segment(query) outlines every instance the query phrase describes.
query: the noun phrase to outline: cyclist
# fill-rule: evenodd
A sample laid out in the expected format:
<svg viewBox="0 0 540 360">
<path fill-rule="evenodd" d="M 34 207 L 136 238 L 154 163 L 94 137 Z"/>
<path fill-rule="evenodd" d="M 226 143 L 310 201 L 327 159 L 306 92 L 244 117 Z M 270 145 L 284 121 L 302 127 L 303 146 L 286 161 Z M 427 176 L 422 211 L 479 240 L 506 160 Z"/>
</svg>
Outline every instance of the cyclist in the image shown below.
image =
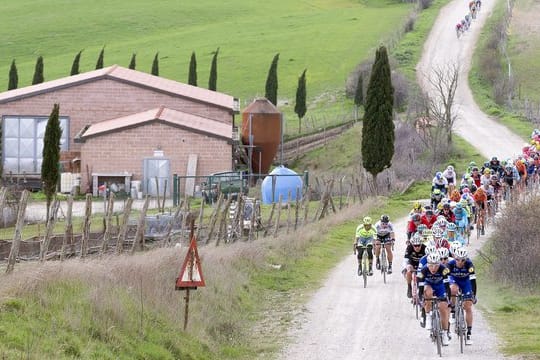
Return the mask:
<svg viewBox="0 0 540 360">
<path fill-rule="evenodd" d="M 433 193 L 435 189 L 439 189 L 441 193 L 446 194 L 448 186 L 448 182 L 446 178 L 443 175 L 440 171 L 436 173 L 434 179 L 433 177 L 431 190 Z"/>
<path fill-rule="evenodd" d="M 407 297 L 412 299 L 412 273 L 417 271 L 419 264 L 420 259 L 425 256 L 426 251 L 426 246 L 422 243 L 422 239 L 420 235 L 416 233 L 411 239 L 410 242 L 405 251 L 404 262 L 404 266 L 403 273 L 405 277 L 407 284 Z"/>
<path fill-rule="evenodd" d="M 479 187 L 473 196 L 478 214 L 479 218 L 479 224 L 482 236 L 483 235 L 485 234 L 485 222 L 487 206 L 487 200 L 488 200 L 486 192 L 485 192 L 483 187 Z"/>
<path fill-rule="evenodd" d="M 489 183 L 491 175 L 491 169 L 489 168 L 485 168 L 482 173 L 480 180 L 481 185 L 486 184 L 484 183 Z"/>
<path fill-rule="evenodd" d="M 442 342 L 444 346 L 448 346 L 450 338 L 449 333 L 449 315 L 448 296 L 450 292 L 448 275 L 450 270 L 440 263 L 440 255 L 435 251 L 427 256 L 427 264 L 418 272 L 419 290 L 419 298 L 422 299 L 425 297 L 430 298 L 436 297 L 440 300 L 439 307 L 441 318 L 441 324 L 444 331 L 442 337 Z M 431 315 L 432 303 L 426 300 L 424 307 L 426 314 L 426 319 L 425 324 L 427 329 L 431 331 Z"/>
<path fill-rule="evenodd" d="M 426 264 L 427 266 L 427 256 L 432 253 L 436 253 L 437 251 L 436 246 L 435 248 L 434 244 L 427 244 L 425 248 L 425 255 L 419 260 L 419 264 L 417 268 L 417 274 Z"/>
<path fill-rule="evenodd" d="M 420 202 L 416 201 L 413 205 L 413 207 L 411 211 L 409 213 L 409 217 L 411 217 L 411 219 L 414 214 L 418 214 L 422 215 L 424 210 Z"/>
<path fill-rule="evenodd" d="M 386 250 L 388 258 L 388 274 L 392 274 L 392 260 L 393 262 L 392 244 L 395 240 L 394 228 L 392 224 L 389 220 L 389 215 L 382 215 L 379 221 L 375 225 L 375 229 L 377 233 L 377 238 L 375 244 L 375 248 L 376 264 L 377 270 L 380 270 L 380 260 L 381 244 L 383 244 Z"/>
<path fill-rule="evenodd" d="M 518 179 L 517 179 L 513 170 L 513 166 L 509 164 L 507 164 L 504 169 L 504 171 L 502 177 L 503 185 L 505 194 L 512 191 Z"/>
<path fill-rule="evenodd" d="M 440 189 L 436 188 L 432 191 L 431 198 L 431 205 L 432 209 L 436 209 L 443 198 L 444 196 L 444 194 Z"/>
<path fill-rule="evenodd" d="M 442 174 L 443 176 L 447 181 L 448 185 L 448 194 L 451 194 L 453 189 L 455 188 L 456 181 L 457 176 L 453 166 L 449 164 Z M 457 24 L 460 25 L 462 24 Z"/>
<path fill-rule="evenodd" d="M 421 220 L 422 224 L 426 225 L 428 229 L 430 229 L 437 219 L 431 207 L 426 207 L 424 215 L 421 218 Z"/>
<path fill-rule="evenodd" d="M 362 269 L 362 259 L 364 248 L 366 248 L 368 254 L 369 266 L 369 270 L 368 275 L 371 276 L 373 275 L 372 265 L 373 261 L 373 241 L 377 233 L 375 229 L 372 226 L 372 219 L 367 216 L 363 218 L 362 224 L 358 225 L 356 229 L 355 237 L 355 241 L 353 245 L 353 250 L 356 255 L 357 252 L 358 266 L 358 275 L 361 275 Z"/>
<path fill-rule="evenodd" d="M 490 186 L 493 188 L 494 192 L 494 196 L 497 202 L 500 202 L 501 196 L 501 191 L 502 185 L 500 181 L 499 180 L 497 175 L 492 175 L 490 179 Z"/>
<path fill-rule="evenodd" d="M 456 225 L 458 229 L 457 236 L 457 240 L 459 240 L 462 244 L 466 243 L 464 238 L 466 230 L 467 232 L 468 222 L 468 215 L 467 210 L 463 208 L 462 202 L 458 202 L 460 203 L 457 203 L 453 211 L 455 216 Z"/>
<path fill-rule="evenodd" d="M 481 179 L 480 181 L 481 175 L 481 174 L 478 167 L 475 166 L 472 168 L 471 177 L 473 179 L 474 183 L 477 188 L 481 185 Z M 471 190 L 472 192 L 472 189 Z"/>
<path fill-rule="evenodd" d="M 418 227 L 421 223 L 421 215 L 417 213 L 416 213 L 414 214 L 413 214 L 408 222 L 407 227 L 407 241 L 409 241 L 410 240 L 412 235 L 417 232 Z"/>
<path fill-rule="evenodd" d="M 494 171 L 495 173 L 496 174 L 500 176 L 504 170 L 500 163 L 500 162 L 496 156 L 494 158 L 493 156 L 490 162 L 490 169 Z"/>
<path fill-rule="evenodd" d="M 434 240 L 435 247 L 438 249 L 442 247 L 448 248 L 449 250 L 450 245 L 448 241 L 444 236 L 444 230 L 438 226 L 434 225 L 432 229 Z"/>
<path fill-rule="evenodd" d="M 449 222 L 447 225 L 446 231 L 446 235 L 448 242 L 452 243 L 451 244 L 456 241 L 456 224 L 453 222 Z"/>
<path fill-rule="evenodd" d="M 444 203 L 443 206 L 442 210 L 439 214 L 439 216 L 444 216 L 447 222 L 451 223 L 455 222 L 455 216 L 453 212 L 451 211 L 451 207 L 450 203 Z"/>
<path fill-rule="evenodd" d="M 472 305 L 476 303 L 476 296 L 477 290 L 476 277 L 473 263 L 468 257 L 468 253 L 466 248 L 462 247 L 455 251 L 453 260 L 449 261 L 448 266 L 450 281 L 451 295 L 456 296 L 460 290 L 465 300 L 463 304 L 467 326 L 466 345 L 472 345 L 471 332 L 473 324 L 473 320 Z M 451 298 L 454 303 L 456 298 Z"/>
</svg>

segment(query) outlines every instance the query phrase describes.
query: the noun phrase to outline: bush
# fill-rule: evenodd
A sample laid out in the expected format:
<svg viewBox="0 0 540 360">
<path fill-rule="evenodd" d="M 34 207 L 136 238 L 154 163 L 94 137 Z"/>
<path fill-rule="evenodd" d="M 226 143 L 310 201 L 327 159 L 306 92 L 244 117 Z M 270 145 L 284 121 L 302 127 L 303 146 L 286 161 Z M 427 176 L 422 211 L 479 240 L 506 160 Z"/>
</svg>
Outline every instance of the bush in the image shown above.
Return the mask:
<svg viewBox="0 0 540 360">
<path fill-rule="evenodd" d="M 518 200 L 506 207 L 502 213 L 502 218 L 496 223 L 496 229 L 492 238 L 492 253 L 493 259 L 492 272 L 498 280 L 521 287 L 533 288 L 540 285 L 540 244 L 538 240 L 537 220 L 540 203 L 540 194 L 534 194 L 522 200 Z"/>
<path fill-rule="evenodd" d="M 434 0 L 419 0 L 419 2 L 418 3 L 421 10 L 424 10 L 428 8 L 432 5 L 433 1 Z"/>
</svg>

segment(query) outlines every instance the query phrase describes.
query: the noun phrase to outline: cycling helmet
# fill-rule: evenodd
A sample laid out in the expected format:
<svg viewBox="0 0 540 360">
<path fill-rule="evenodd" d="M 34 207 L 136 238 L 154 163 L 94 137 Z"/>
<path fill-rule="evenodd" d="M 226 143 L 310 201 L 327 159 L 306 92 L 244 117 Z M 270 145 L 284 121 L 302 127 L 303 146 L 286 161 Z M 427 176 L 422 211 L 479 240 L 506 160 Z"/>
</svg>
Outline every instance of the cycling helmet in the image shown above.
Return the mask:
<svg viewBox="0 0 540 360">
<path fill-rule="evenodd" d="M 411 237 L 410 241 L 411 245 L 421 245 L 422 243 L 422 239 L 418 233 L 417 233 Z"/>
<path fill-rule="evenodd" d="M 512 165 L 508 164 L 505 166 L 505 170 L 508 171 L 512 171 L 513 168 Z"/>
<path fill-rule="evenodd" d="M 491 173 L 491 169 L 487 168 L 485 169 L 484 170 L 484 174 L 490 174 Z"/>
<path fill-rule="evenodd" d="M 419 224 L 417 227 L 417 233 L 421 235 L 426 228 L 427 230 L 427 226 L 424 224 Z"/>
<path fill-rule="evenodd" d="M 427 256 L 427 260 L 428 264 L 437 264 L 440 262 L 440 258 L 439 254 L 435 251 L 436 252 L 431 253 Z"/>
<path fill-rule="evenodd" d="M 457 203 L 456 204 L 456 209 L 462 209 L 463 205 L 462 205 L 461 201 Z"/>
<path fill-rule="evenodd" d="M 463 190 L 464 195 L 465 194 L 469 194 L 471 192 L 469 188 L 467 187 L 466 186 Z"/>
<path fill-rule="evenodd" d="M 457 226 L 456 225 L 455 223 L 449 222 L 448 222 L 446 227 L 447 231 L 456 231 Z"/>
<path fill-rule="evenodd" d="M 437 208 L 439 211 L 443 209 L 443 204 L 441 201 L 437 206 Z"/>
<path fill-rule="evenodd" d="M 498 179 L 497 175 L 491 175 L 490 179 L 493 181 L 497 181 Z"/>
<path fill-rule="evenodd" d="M 445 229 L 447 225 L 448 222 L 447 222 L 446 218 L 442 217 L 442 218 L 439 217 L 437 221 L 436 220 L 436 224 L 442 229 Z"/>
<path fill-rule="evenodd" d="M 450 209 L 451 207 L 449 203 L 444 203 L 443 205 L 443 209 Z"/>
<path fill-rule="evenodd" d="M 382 223 L 388 223 L 389 221 L 389 216 L 387 215 L 382 215 L 380 219 Z"/>
<path fill-rule="evenodd" d="M 460 204 L 464 207 L 468 205 L 468 203 L 467 198 L 464 198 L 460 200 Z"/>
<path fill-rule="evenodd" d="M 370 225 L 372 224 L 372 220 L 371 217 L 367 216 L 363 218 L 363 224 L 366 225 Z"/>
<path fill-rule="evenodd" d="M 454 167 L 452 165 L 448 165 L 447 170 L 450 171 L 454 171 Z"/>
<path fill-rule="evenodd" d="M 489 167 L 490 164 L 489 161 L 485 161 L 487 162 L 484 162 L 484 167 Z"/>
<path fill-rule="evenodd" d="M 441 259 L 448 258 L 449 256 L 449 250 L 445 247 L 441 247 L 437 249 L 437 252 Z"/>
<path fill-rule="evenodd" d="M 420 214 L 416 213 L 414 214 L 413 214 L 411 219 L 412 219 L 413 222 L 416 222 L 421 221 L 421 217 Z"/>
<path fill-rule="evenodd" d="M 468 256 L 468 252 L 466 248 L 462 247 L 456 249 L 454 253 L 454 258 L 459 259 L 466 259 Z"/>
<path fill-rule="evenodd" d="M 425 214 L 425 215 L 429 215 L 430 216 L 434 215 L 434 213 L 432 209 L 430 208 L 428 209 L 426 209 Z"/>
<path fill-rule="evenodd" d="M 433 236 L 436 238 L 441 238 L 443 236 L 444 232 L 444 230 L 442 228 L 433 226 L 435 227 L 432 228 Z"/>
<path fill-rule="evenodd" d="M 426 246 L 425 251 L 426 255 L 428 255 L 437 251 L 436 247 L 434 245 L 430 244 Z"/>
<path fill-rule="evenodd" d="M 442 178 L 442 174 L 440 171 L 436 173 L 435 177 L 439 180 Z"/>
<path fill-rule="evenodd" d="M 479 168 L 476 166 L 475 165 L 472 169 L 472 171 L 479 171 Z"/>
<path fill-rule="evenodd" d="M 420 202 L 416 201 L 413 205 L 413 209 L 416 210 L 421 210 L 422 206 Z"/>
<path fill-rule="evenodd" d="M 425 238 L 429 236 L 432 236 L 433 234 L 433 233 L 432 229 L 427 228 L 423 230 L 422 235 Z"/>
<path fill-rule="evenodd" d="M 453 255 L 455 254 L 456 250 L 463 246 L 462 245 L 461 242 L 457 241 L 453 241 L 450 245 L 450 250 Z"/>
<path fill-rule="evenodd" d="M 491 161 L 496 162 L 494 161 L 498 161 L 498 159 L 495 155 L 494 157 L 492 157 Z"/>
<path fill-rule="evenodd" d="M 476 163 L 473 161 L 472 160 L 469 164 L 469 167 L 473 167 L 476 166 Z"/>
</svg>

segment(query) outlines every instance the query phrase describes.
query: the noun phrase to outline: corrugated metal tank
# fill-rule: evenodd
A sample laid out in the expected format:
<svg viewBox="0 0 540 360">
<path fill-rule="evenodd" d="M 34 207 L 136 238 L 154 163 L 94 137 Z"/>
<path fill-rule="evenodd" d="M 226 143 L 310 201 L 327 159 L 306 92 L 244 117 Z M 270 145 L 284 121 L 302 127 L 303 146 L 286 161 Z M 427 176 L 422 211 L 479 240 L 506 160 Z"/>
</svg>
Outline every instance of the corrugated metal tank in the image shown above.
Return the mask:
<svg viewBox="0 0 540 360">
<path fill-rule="evenodd" d="M 270 101 L 265 98 L 257 98 L 242 112 L 242 141 L 244 145 L 253 145 L 255 147 L 250 153 L 250 148 L 247 147 L 248 157 L 251 153 L 252 169 L 253 173 L 260 173 L 264 174 L 268 172 L 279 147 L 281 136 L 281 113 Z"/>
</svg>

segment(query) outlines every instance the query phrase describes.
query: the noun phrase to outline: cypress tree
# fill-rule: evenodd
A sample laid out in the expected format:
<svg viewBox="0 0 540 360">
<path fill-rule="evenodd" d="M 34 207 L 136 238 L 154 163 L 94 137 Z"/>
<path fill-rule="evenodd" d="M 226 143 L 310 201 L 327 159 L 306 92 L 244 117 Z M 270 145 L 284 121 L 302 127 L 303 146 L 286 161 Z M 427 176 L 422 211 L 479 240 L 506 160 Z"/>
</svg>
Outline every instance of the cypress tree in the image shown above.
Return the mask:
<svg viewBox="0 0 540 360">
<path fill-rule="evenodd" d="M 277 105 L 278 78 L 277 77 L 277 69 L 279 57 L 279 52 L 274 57 L 271 64 L 268 74 L 266 82 L 265 91 L 265 97 L 271 102 L 275 105 Z"/>
<path fill-rule="evenodd" d="M 79 69 L 79 65 L 82 52 L 82 50 L 78 52 L 73 61 L 70 74 L 71 76 L 76 75 L 80 73 Z"/>
<path fill-rule="evenodd" d="M 219 46 L 216 51 L 215 51 L 212 59 L 210 72 L 208 89 L 214 91 L 218 90 L 217 89 L 217 58 L 219 51 Z"/>
<path fill-rule="evenodd" d="M 49 215 L 50 205 L 56 193 L 57 185 L 59 177 L 60 142 L 62 131 L 59 119 L 59 104 L 54 104 L 54 106 L 47 123 L 44 136 L 44 142 L 42 155 L 41 178 L 43 185 L 43 190 L 46 196 L 47 216 L 47 223 L 49 220 Z"/>
<path fill-rule="evenodd" d="M 104 66 L 104 47 L 103 47 L 100 52 L 98 58 L 96 65 L 96 70 L 98 69 L 102 69 Z"/>
<path fill-rule="evenodd" d="M 136 53 L 133 53 L 128 67 L 129 67 L 129 69 L 135 70 L 136 68 Z"/>
<path fill-rule="evenodd" d="M 159 76 L 159 63 L 158 56 L 159 52 L 158 51 L 155 55 L 152 65 L 151 74 L 157 76 Z"/>
<path fill-rule="evenodd" d="M 391 81 L 391 74 L 386 47 L 382 46 L 376 52 L 375 62 L 373 64 L 365 101 L 365 110 L 362 133 L 362 142 L 361 146 L 363 167 L 372 175 L 375 187 L 376 187 L 376 176 L 385 169 L 391 166 L 391 162 L 394 152 L 394 140 L 395 136 L 394 132 L 393 113 L 393 94 L 394 90 Z"/>
<path fill-rule="evenodd" d="M 306 73 L 307 69 L 305 69 L 301 75 L 298 80 L 298 84 L 296 94 L 296 102 L 294 111 L 298 115 L 299 121 L 299 133 L 301 133 L 302 119 L 307 111 L 306 106 Z"/>
<path fill-rule="evenodd" d="M 35 70 L 32 82 L 32 85 L 38 84 L 43 82 L 44 80 L 44 70 L 43 57 L 39 56 L 36 61 Z"/>
<path fill-rule="evenodd" d="M 18 73 L 17 68 L 15 63 L 15 59 L 13 59 L 11 65 L 9 73 L 9 77 L 8 90 L 16 89 L 18 86 Z"/>
<path fill-rule="evenodd" d="M 189 70 L 188 84 L 190 85 L 197 86 L 197 67 L 195 51 L 194 53 L 193 51 L 191 56 Z"/>
</svg>

